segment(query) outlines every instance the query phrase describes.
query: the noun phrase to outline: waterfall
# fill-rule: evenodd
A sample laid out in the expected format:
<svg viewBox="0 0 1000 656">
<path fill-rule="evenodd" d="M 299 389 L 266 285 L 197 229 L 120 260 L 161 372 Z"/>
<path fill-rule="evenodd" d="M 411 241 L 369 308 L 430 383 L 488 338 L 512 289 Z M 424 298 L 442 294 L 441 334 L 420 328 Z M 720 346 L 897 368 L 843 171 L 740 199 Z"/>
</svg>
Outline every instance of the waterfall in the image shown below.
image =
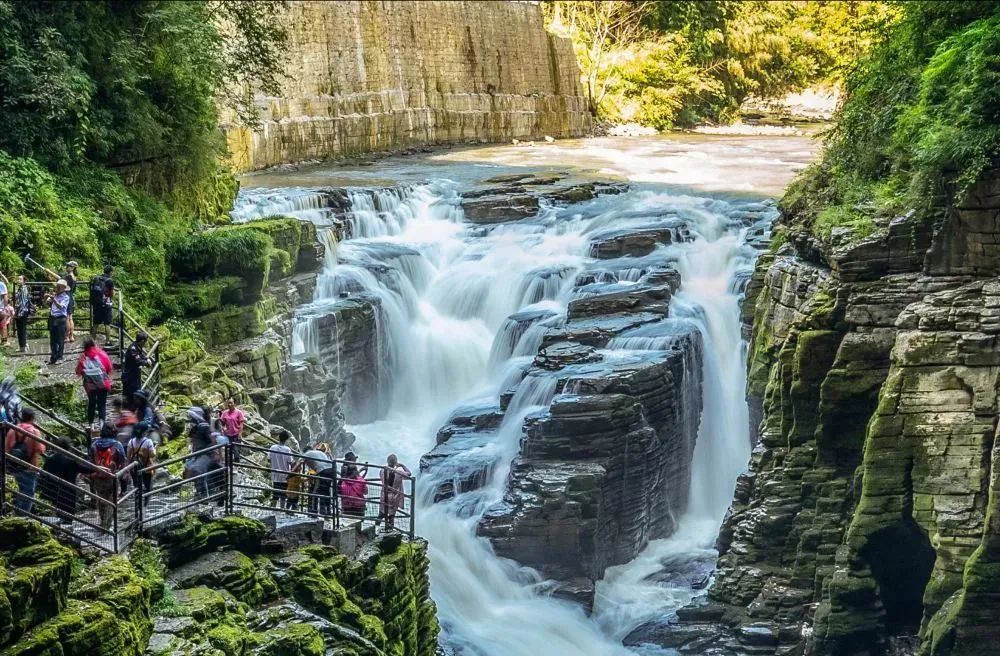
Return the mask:
<svg viewBox="0 0 1000 656">
<path fill-rule="evenodd" d="M 724 230 L 722 221 L 712 216 L 693 242 L 679 248 L 677 264 L 683 285 L 671 302 L 671 314 L 694 324 L 704 339 L 703 386 L 703 411 L 694 455 L 689 506 L 672 537 L 653 542 L 631 563 L 609 569 L 597 584 L 594 617 L 609 634 L 621 640 L 644 622 L 667 616 L 705 592 L 683 582 L 663 584 L 649 581 L 651 576 L 672 567 L 680 570 L 716 558 L 713 544 L 732 497 L 736 479 L 745 468 L 750 455 L 749 421 L 745 395 L 745 368 L 746 346 L 742 339 L 739 309 L 743 282 L 753 266 L 755 251 L 744 243 L 744 230 Z M 646 348 L 660 344 L 671 338 L 644 334 L 643 328 L 613 340 L 618 348 Z"/>
<path fill-rule="evenodd" d="M 480 449 L 492 457 L 485 486 L 438 503 L 431 502 L 440 483 L 454 483 L 455 469 L 444 466 L 420 477 L 418 532 L 430 542 L 432 592 L 444 631 L 442 640 L 460 656 L 613 656 L 631 653 L 620 644 L 624 635 L 648 619 L 666 615 L 702 593 L 690 586 L 652 583 L 646 579 L 670 562 L 713 559 L 712 543 L 749 453 L 744 385 L 745 345 L 741 342 L 738 303 L 756 252 L 745 243 L 746 227 L 737 220 L 741 202 L 668 191 L 654 184 L 564 208 L 544 205 L 537 218 L 496 226 L 473 226 L 463 220 L 459 182 L 444 179 L 383 190 L 354 190 L 348 193 L 347 236 L 321 272 L 313 302 L 298 310 L 293 349 L 300 358 L 324 348 L 311 323 L 352 299 L 375 304 L 381 352 L 373 366 L 379 368 L 380 413 L 373 422 L 349 424 L 360 458 L 379 463 L 392 452 L 413 470 L 421 456 L 435 447 L 435 434 L 457 406 L 496 401 L 504 390 L 515 390 L 500 425 Z M 694 456 L 689 506 L 672 537 L 652 543 L 635 561 L 609 570 L 598 584 L 594 615 L 588 618 L 578 606 L 553 598 L 537 573 L 495 555 L 488 541 L 476 536 L 477 523 L 488 507 L 501 500 L 527 419 L 546 411 L 556 392 L 556 378 L 528 370 L 547 330 L 562 325 L 575 287 L 586 282 L 627 286 L 664 270 L 665 262 L 681 273 L 682 285 L 670 302 L 671 320 L 627 331 L 614 338 L 600 354 L 612 359 L 640 351 L 682 348 L 678 340 L 695 326 L 704 342 L 703 358 L 685 350 L 684 367 L 702 367 L 704 409 Z M 663 216 L 678 222 L 672 244 L 658 246 L 650 256 L 594 260 L 590 242 L 601 233 L 642 229 Z M 279 194 L 259 194 L 274 208 Z"/>
</svg>

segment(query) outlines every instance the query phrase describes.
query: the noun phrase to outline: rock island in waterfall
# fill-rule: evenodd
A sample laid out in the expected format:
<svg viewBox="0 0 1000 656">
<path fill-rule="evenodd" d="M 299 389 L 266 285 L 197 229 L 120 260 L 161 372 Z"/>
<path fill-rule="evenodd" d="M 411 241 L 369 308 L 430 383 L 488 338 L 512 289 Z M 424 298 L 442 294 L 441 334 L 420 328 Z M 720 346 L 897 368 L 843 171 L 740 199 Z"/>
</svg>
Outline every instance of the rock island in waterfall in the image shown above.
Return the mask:
<svg viewBox="0 0 1000 656">
<path fill-rule="evenodd" d="M 1000 656 L 1000 442 L 996 439 L 1000 383 L 1000 105 L 997 100 L 1000 3 L 547 1 L 543 2 L 0 2 L 0 429 L 0 656 Z"/>
</svg>

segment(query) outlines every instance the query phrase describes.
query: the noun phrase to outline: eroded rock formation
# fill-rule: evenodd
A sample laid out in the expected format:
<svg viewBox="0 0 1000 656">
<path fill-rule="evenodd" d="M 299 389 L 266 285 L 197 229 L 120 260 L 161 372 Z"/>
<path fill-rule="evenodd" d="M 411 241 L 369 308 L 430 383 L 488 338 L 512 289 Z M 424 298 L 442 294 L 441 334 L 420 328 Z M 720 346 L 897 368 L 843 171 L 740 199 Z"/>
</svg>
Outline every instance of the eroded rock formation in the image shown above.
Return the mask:
<svg viewBox="0 0 1000 656">
<path fill-rule="evenodd" d="M 749 391 L 752 414 L 760 420 L 760 440 L 719 539 L 721 557 L 710 605 L 682 617 L 680 651 L 704 647 L 700 639 L 723 624 L 736 629 L 721 653 L 809 653 L 829 656 L 885 653 L 892 642 L 915 636 L 922 656 L 983 656 L 996 653 L 1000 630 L 998 526 L 996 518 L 1000 308 L 1000 258 L 995 245 L 1000 235 L 1000 173 L 993 171 L 949 207 L 896 219 L 862 242 L 818 242 L 790 223 L 791 246 L 758 263 L 745 312 L 754 314 Z"/>
</svg>

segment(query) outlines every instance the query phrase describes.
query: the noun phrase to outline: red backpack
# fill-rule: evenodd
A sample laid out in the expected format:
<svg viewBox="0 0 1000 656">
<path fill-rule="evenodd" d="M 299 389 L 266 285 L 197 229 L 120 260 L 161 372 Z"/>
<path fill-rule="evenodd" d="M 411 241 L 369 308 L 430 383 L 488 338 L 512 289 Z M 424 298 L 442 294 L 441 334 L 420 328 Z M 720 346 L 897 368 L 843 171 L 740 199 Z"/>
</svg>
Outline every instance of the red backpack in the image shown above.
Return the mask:
<svg viewBox="0 0 1000 656">
<path fill-rule="evenodd" d="M 118 459 L 116 457 L 117 453 L 115 447 L 118 443 L 110 444 L 95 448 L 93 457 L 94 465 L 101 467 L 109 471 L 113 475 L 118 471 L 119 467 Z M 110 476 L 103 471 L 98 470 L 94 474 L 102 478 L 109 478 Z"/>
</svg>

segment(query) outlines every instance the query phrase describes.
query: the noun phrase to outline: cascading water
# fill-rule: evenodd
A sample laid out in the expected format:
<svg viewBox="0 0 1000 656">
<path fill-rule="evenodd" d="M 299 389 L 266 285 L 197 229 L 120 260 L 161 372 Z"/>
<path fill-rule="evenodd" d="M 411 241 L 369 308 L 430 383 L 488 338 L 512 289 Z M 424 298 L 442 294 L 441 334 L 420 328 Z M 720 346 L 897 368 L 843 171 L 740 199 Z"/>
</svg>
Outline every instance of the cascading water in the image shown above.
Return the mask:
<svg viewBox="0 0 1000 656">
<path fill-rule="evenodd" d="M 435 433 L 458 404 L 495 402 L 502 390 L 518 385 L 500 426 L 482 449 L 492 458 L 486 486 L 438 503 L 431 503 L 441 478 L 454 475 L 447 467 L 421 476 L 418 532 L 430 541 L 432 591 L 445 632 L 444 641 L 460 654 L 490 656 L 606 656 L 629 652 L 619 642 L 634 626 L 668 614 L 700 593 L 690 585 L 651 584 L 646 579 L 670 562 L 712 559 L 711 547 L 738 475 L 746 465 L 750 449 L 744 393 L 744 353 L 739 324 L 739 283 L 752 265 L 755 251 L 745 243 L 746 224 L 736 220 L 747 203 L 646 188 L 562 208 L 544 206 L 536 218 L 486 229 L 463 222 L 458 183 L 442 180 L 378 192 L 359 190 L 350 194 L 349 237 L 328 260 L 312 304 L 299 309 L 295 350 L 305 354 L 319 347 L 309 323 L 343 299 L 366 295 L 378 301 L 378 328 L 387 350 L 374 365 L 383 368 L 385 410 L 374 422 L 347 427 L 359 438 L 355 448 L 363 458 L 381 462 L 391 451 L 412 468 L 435 444 Z M 546 595 L 547 585 L 532 571 L 495 556 L 488 542 L 475 536 L 478 518 L 501 497 L 526 416 L 545 411 L 555 392 L 555 378 L 523 374 L 549 328 L 563 323 L 578 278 L 600 283 L 629 285 L 668 262 L 681 274 L 682 286 L 670 303 L 670 315 L 699 329 L 703 340 L 704 410 L 694 457 L 689 507 L 672 538 L 653 542 L 635 562 L 610 569 L 598 586 L 593 618 L 588 618 L 579 607 Z M 675 217 L 689 228 L 694 240 L 659 247 L 650 256 L 597 262 L 591 258 L 591 239 L 608 230 L 640 229 L 662 217 Z M 602 353 L 610 358 L 624 352 L 672 348 L 677 338 L 668 331 L 639 328 L 616 337 Z M 261 194 L 274 207 L 274 195 Z M 699 366 L 692 357 L 685 366 Z"/>
</svg>

